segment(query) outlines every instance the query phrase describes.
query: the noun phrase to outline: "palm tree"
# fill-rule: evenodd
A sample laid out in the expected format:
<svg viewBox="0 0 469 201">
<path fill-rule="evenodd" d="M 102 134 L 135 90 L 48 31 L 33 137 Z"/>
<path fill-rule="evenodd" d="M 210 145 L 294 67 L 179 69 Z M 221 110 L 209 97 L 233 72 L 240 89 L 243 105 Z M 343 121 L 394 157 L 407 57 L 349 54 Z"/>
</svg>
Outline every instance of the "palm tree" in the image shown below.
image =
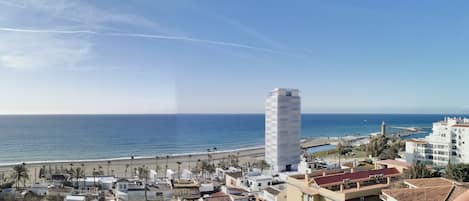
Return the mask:
<svg viewBox="0 0 469 201">
<path fill-rule="evenodd" d="M 85 181 L 86 175 L 85 164 L 83 163 L 81 163 L 81 166 L 83 170 L 83 188 L 85 188 L 86 184 L 86 179 Z"/>
<path fill-rule="evenodd" d="M 127 177 L 127 175 L 128 169 L 130 165 L 128 164 L 126 164 L 125 167 L 125 177 Z"/>
<path fill-rule="evenodd" d="M 23 162 L 23 164 L 19 165 L 15 165 L 13 168 L 13 172 L 11 176 L 15 181 L 16 185 L 16 189 L 20 188 L 19 187 L 19 183 L 22 181 L 23 181 L 23 185 L 25 188 L 25 184 L 26 180 L 29 180 L 29 176 L 28 171 Z"/>
<path fill-rule="evenodd" d="M 79 183 L 78 179 L 82 177 L 84 174 L 84 172 L 82 168 L 78 167 L 77 167 L 73 169 L 71 169 L 71 176 L 75 178 L 76 180 L 76 184 L 77 188 L 79 187 Z"/>
<path fill-rule="evenodd" d="M 148 169 L 147 169 L 144 164 L 143 166 L 138 168 L 138 177 L 142 180 L 144 180 L 145 184 L 144 182 L 145 194 L 145 200 L 149 200 L 147 198 L 147 185 L 148 181 L 149 173 Z"/>
<path fill-rule="evenodd" d="M 191 171 L 190 166 L 190 164 L 192 156 L 190 153 L 188 156 L 188 170 Z"/>
<path fill-rule="evenodd" d="M 93 179 L 94 186 L 96 186 L 96 176 L 99 175 L 99 172 L 96 171 L 96 168 L 93 168 L 93 173 L 92 171 Z"/>
<path fill-rule="evenodd" d="M 207 160 L 210 165 L 211 155 L 210 156 L 211 149 L 207 149 L 207 157 L 208 159 Z"/>
<path fill-rule="evenodd" d="M 111 162 L 109 159 L 107 162 L 107 175 L 110 175 L 110 168 Z"/>
<path fill-rule="evenodd" d="M 168 161 L 170 156 L 168 155 L 166 155 L 166 160 L 165 169 L 165 173 L 164 174 L 166 178 L 167 175 L 168 165 Z"/>
<path fill-rule="evenodd" d="M 158 172 L 159 174 L 158 169 L 159 169 L 158 164 L 159 156 L 155 156 L 155 168 L 157 178 L 158 176 Z"/>
<path fill-rule="evenodd" d="M 180 180 L 181 173 L 180 170 L 180 165 L 183 163 L 179 161 L 176 162 L 178 166 L 178 180 Z"/>
<path fill-rule="evenodd" d="M 131 156 L 130 159 L 130 167 L 132 171 L 133 168 L 133 164 L 134 156 Z M 134 174 L 134 172 L 132 172 L 131 175 L 132 177 Z"/>
</svg>

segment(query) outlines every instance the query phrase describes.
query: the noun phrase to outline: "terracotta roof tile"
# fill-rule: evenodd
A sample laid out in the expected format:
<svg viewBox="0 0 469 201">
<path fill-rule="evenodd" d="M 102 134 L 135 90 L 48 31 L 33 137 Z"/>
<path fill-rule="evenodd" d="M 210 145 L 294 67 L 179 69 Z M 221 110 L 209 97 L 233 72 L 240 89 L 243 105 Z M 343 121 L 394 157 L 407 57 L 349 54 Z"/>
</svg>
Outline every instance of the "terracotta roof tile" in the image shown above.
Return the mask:
<svg viewBox="0 0 469 201">
<path fill-rule="evenodd" d="M 343 183 L 344 180 L 347 179 L 351 181 L 369 178 L 370 176 L 383 174 L 385 176 L 394 175 L 398 175 L 399 171 L 395 168 L 386 168 L 382 169 L 374 170 L 361 171 L 350 173 L 346 173 L 327 176 L 324 176 L 313 178 L 314 182 L 318 185 L 325 185 L 337 183 Z"/>
<path fill-rule="evenodd" d="M 379 160 L 381 161 L 377 161 L 376 163 L 381 164 L 386 164 L 399 166 L 404 167 L 411 167 L 411 164 L 403 161 L 393 160 Z"/>
<path fill-rule="evenodd" d="M 418 201 L 416 200 L 423 201 L 445 201 L 446 198 L 451 191 L 453 187 L 451 186 L 441 186 L 440 187 L 436 187 L 414 188 L 406 188 L 398 189 L 382 190 L 382 193 L 391 197 L 399 201 Z"/>
<path fill-rule="evenodd" d="M 408 179 L 404 180 L 404 182 L 413 186 L 418 187 L 425 187 L 444 186 L 449 186 L 453 185 L 453 182 L 450 180 L 443 178 L 439 177 L 437 178 L 430 178 L 412 179 Z"/>
</svg>

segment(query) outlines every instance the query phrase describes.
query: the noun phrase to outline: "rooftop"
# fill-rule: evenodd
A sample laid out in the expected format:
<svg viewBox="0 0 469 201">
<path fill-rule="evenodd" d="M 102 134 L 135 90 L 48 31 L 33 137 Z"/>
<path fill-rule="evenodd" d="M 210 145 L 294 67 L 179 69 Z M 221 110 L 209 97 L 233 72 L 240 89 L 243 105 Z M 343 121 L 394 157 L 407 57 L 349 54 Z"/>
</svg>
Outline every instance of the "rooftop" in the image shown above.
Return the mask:
<svg viewBox="0 0 469 201">
<path fill-rule="evenodd" d="M 407 139 L 409 140 L 405 140 L 407 141 L 417 143 L 424 144 L 428 143 L 427 142 L 423 140 L 413 139 Z"/>
<path fill-rule="evenodd" d="M 426 187 L 445 186 L 449 186 L 453 185 L 453 181 L 443 178 L 439 177 L 437 178 L 431 178 L 413 179 L 407 179 L 403 181 L 408 185 L 418 188 Z"/>
<path fill-rule="evenodd" d="M 375 162 L 379 164 L 391 165 L 405 167 L 411 167 L 411 164 L 403 161 L 396 160 L 392 160 L 388 159 L 390 160 L 382 160 Z"/>
<path fill-rule="evenodd" d="M 204 201 L 231 201 L 230 197 L 224 193 L 222 192 L 212 193 L 209 197 L 204 198 Z"/>
<path fill-rule="evenodd" d="M 243 176 L 242 172 L 228 172 L 224 174 L 234 178 L 241 178 Z"/>
<path fill-rule="evenodd" d="M 415 188 L 410 188 L 394 189 L 382 190 L 382 193 L 400 201 L 412 201 L 416 200 L 429 201 L 444 201 L 451 191 L 453 187 L 451 186 L 439 186 L 441 187 L 433 186 L 435 187 Z"/>
<path fill-rule="evenodd" d="M 269 187 L 264 190 L 273 195 L 277 195 L 280 194 L 280 191 L 274 188 L 270 187 Z"/>
<path fill-rule="evenodd" d="M 374 170 L 361 171 L 350 173 L 346 173 L 331 175 L 317 177 L 313 178 L 313 180 L 316 184 L 321 186 L 322 185 L 339 184 L 344 182 L 344 180 L 354 181 L 359 180 L 367 179 L 371 177 L 372 176 L 378 175 L 382 175 L 384 177 L 391 176 L 395 176 L 400 174 L 398 170 L 394 168 L 386 168 L 382 169 Z"/>
</svg>

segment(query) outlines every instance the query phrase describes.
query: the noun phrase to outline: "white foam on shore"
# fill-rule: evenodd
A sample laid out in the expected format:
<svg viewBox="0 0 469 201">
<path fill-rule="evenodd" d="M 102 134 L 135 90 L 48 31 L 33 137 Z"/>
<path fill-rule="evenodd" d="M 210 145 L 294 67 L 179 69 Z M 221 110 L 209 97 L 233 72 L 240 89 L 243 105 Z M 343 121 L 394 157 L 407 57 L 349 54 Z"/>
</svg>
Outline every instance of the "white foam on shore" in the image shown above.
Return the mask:
<svg viewBox="0 0 469 201">
<path fill-rule="evenodd" d="M 34 161 L 15 162 L 11 163 L 0 163 L 0 167 L 3 166 L 7 166 L 18 165 L 23 163 L 30 164 L 43 164 L 66 163 L 82 163 L 99 162 L 116 161 L 129 160 L 130 156 L 126 157 L 123 157 L 99 159 L 88 159 L 66 160 L 56 160 Z M 149 156 L 134 156 L 134 159 L 153 159 L 157 156 L 161 159 L 163 159 L 167 156 L 172 157 L 184 157 L 190 155 L 194 156 L 199 155 L 206 155 L 207 153 L 208 152 L 201 151 L 199 152 L 180 153 Z M 210 153 L 213 154 L 218 154 L 238 152 L 255 150 L 258 149 L 263 149 L 265 145 L 257 145 L 259 146 L 254 146 L 242 148 L 235 149 L 211 151 Z"/>
</svg>

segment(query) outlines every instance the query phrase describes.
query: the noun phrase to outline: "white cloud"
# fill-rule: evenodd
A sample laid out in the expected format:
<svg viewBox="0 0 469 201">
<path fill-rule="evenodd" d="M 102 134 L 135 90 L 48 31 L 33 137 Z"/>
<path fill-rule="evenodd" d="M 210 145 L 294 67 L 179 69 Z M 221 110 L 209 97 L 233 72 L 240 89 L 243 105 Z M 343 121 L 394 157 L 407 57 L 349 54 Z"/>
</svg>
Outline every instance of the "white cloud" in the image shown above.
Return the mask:
<svg viewBox="0 0 469 201">
<path fill-rule="evenodd" d="M 0 41 L 0 67 L 20 69 L 56 68 L 54 67 L 69 68 L 74 68 L 81 62 L 87 60 L 90 56 L 91 44 L 85 40 L 75 39 L 71 40 L 52 33 L 36 34 L 2 32 L 0 35 L 1 40 Z"/>
<path fill-rule="evenodd" d="M 140 16 L 118 12 L 111 12 L 81 1 L 61 0 L 28 0 L 22 1 L 4 0 L 0 0 L 0 25 L 14 28 L 41 27 L 47 29 L 58 29 L 73 28 L 79 30 L 83 29 L 96 31 L 99 30 L 119 30 L 113 27 L 140 27 L 148 29 L 158 29 L 159 25 Z M 20 69 L 59 68 L 66 68 L 76 70 L 81 68 L 81 64 L 89 60 L 94 53 L 92 49 L 93 45 L 90 39 L 81 33 L 76 32 L 72 35 L 64 35 L 64 33 L 59 33 L 50 31 L 37 33 L 31 29 L 26 32 L 12 31 L 3 30 L 0 34 L 0 67 Z"/>
</svg>

